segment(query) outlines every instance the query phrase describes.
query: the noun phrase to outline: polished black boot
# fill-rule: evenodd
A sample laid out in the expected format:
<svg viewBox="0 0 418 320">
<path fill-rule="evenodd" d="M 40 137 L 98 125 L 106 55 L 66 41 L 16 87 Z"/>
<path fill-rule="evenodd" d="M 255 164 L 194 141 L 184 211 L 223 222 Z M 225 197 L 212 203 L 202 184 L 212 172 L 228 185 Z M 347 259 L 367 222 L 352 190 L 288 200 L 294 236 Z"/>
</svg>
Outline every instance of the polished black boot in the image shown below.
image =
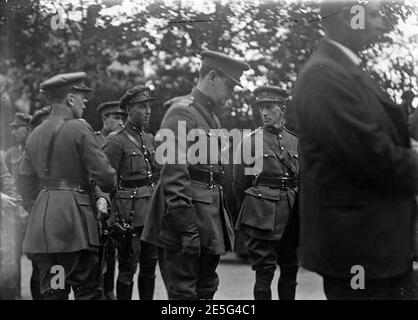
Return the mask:
<svg viewBox="0 0 418 320">
<path fill-rule="evenodd" d="M 254 295 L 254 300 L 272 300 L 271 288 L 260 288 L 254 287 L 253 293 Z"/>
<path fill-rule="evenodd" d="M 155 285 L 155 276 L 153 277 L 143 277 L 139 276 L 138 279 L 138 283 L 139 299 L 142 300 L 153 300 L 154 291 Z"/>
<path fill-rule="evenodd" d="M 133 283 L 131 284 L 124 284 L 118 281 L 117 280 L 116 288 L 117 300 L 131 300 L 132 298 Z"/>
</svg>

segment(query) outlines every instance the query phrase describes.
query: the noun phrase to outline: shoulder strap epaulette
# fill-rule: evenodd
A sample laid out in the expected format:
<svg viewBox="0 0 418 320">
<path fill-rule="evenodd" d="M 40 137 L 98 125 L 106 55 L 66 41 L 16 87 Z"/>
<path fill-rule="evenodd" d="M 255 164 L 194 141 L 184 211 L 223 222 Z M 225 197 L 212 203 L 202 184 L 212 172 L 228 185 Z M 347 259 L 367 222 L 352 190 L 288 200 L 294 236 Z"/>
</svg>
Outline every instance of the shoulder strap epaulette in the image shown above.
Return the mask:
<svg viewBox="0 0 418 320">
<path fill-rule="evenodd" d="M 110 133 L 109 132 L 109 136 L 118 134 L 124 131 L 125 128 L 124 127 L 120 127 L 116 129 Z"/>
<path fill-rule="evenodd" d="M 294 136 L 297 137 L 297 136 L 296 132 L 295 132 L 291 130 L 286 127 L 284 127 L 284 130 Z"/>
</svg>

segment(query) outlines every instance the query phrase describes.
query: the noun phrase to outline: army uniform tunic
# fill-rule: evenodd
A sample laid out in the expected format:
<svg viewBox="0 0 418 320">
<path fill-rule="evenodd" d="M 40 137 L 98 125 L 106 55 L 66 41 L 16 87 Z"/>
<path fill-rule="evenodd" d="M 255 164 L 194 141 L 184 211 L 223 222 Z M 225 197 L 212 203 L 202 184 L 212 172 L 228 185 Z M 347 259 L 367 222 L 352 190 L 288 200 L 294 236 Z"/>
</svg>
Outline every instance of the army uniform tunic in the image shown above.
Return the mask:
<svg viewBox="0 0 418 320">
<path fill-rule="evenodd" d="M 206 162 L 200 161 L 195 164 L 188 163 L 164 164 L 161 170 L 161 175 L 152 202 L 153 211 L 150 215 L 144 229 L 143 239 L 161 248 L 159 258 L 163 276 L 170 299 L 212 298 L 217 289 L 219 280 L 216 271 L 220 255 L 231 249 L 233 242 L 233 230 L 230 215 L 225 205 L 221 181 L 210 181 L 212 177 L 222 176 L 223 170 L 220 164 L 220 158 L 211 165 L 209 149 L 206 156 Z M 177 102 L 182 99 L 174 99 L 162 121 L 161 129 L 169 129 L 177 135 L 180 120 L 185 122 L 185 134 L 194 129 L 200 129 L 209 147 L 210 129 L 220 129 L 220 121 L 213 113 L 214 105 L 207 96 L 195 88 L 191 94 L 195 101 L 189 105 L 185 106 Z M 179 255 L 182 245 L 182 237 L 191 225 L 197 225 L 200 238 L 201 253 L 199 257 L 187 257 Z M 170 148 L 177 148 L 181 144 L 180 137 L 176 135 L 176 142 Z M 193 143 L 188 140 L 186 150 Z"/>
<path fill-rule="evenodd" d="M 41 292 L 46 299 L 67 299 L 72 286 L 76 299 L 100 298 L 101 292 L 96 291 L 98 284 L 97 278 L 99 265 L 98 253 L 99 241 L 98 224 L 93 210 L 89 192 L 85 186 L 88 182 L 85 177 L 91 177 L 96 184 L 106 191 L 112 188 L 114 181 L 114 170 L 97 143 L 92 129 L 86 121 L 74 118 L 70 110 L 64 107 L 53 109 L 50 117 L 32 132 L 28 139 L 24 158 L 20 167 L 19 184 L 23 198 L 30 198 L 39 191 L 32 208 L 28 227 L 26 231 L 23 249 L 40 268 L 41 276 Z M 51 278 L 54 274 L 50 273 L 52 265 L 62 265 L 66 273 L 65 290 L 51 289 Z M 26 203 L 33 203 L 33 199 L 27 199 Z"/>
<path fill-rule="evenodd" d="M 118 282 L 132 286 L 134 275 L 139 262 L 139 280 L 152 282 L 155 277 L 155 270 L 157 259 L 157 252 L 156 247 L 148 243 L 144 243 L 140 239 L 145 221 L 149 212 L 150 200 L 154 190 L 154 179 L 158 172 L 158 168 L 153 163 L 155 148 L 153 135 L 135 126 L 128 120 L 124 128 L 118 129 L 109 135 L 103 148 L 112 165 L 116 169 L 118 178 L 118 189 L 112 201 L 112 211 L 113 219 L 117 220 L 121 219 L 134 227 L 134 233 L 117 241 L 119 268 Z M 148 293 L 142 293 L 141 298 L 146 297 Z"/>
<path fill-rule="evenodd" d="M 241 207 L 236 226 L 247 248 L 251 265 L 256 272 L 255 297 L 259 295 L 267 299 L 270 298 L 259 292 L 269 292 L 277 263 L 281 268 L 281 281 L 295 281 L 298 267 L 298 263 L 296 254 L 298 235 L 296 204 L 298 169 L 297 137 L 285 129 L 279 130 L 273 127 L 266 127 L 261 129 L 263 134 L 263 161 L 262 172 L 256 176 L 244 175 L 244 165 L 237 165 L 234 169 L 234 188 L 241 203 Z M 255 141 L 254 134 L 243 139 L 251 139 L 253 150 Z"/>
</svg>

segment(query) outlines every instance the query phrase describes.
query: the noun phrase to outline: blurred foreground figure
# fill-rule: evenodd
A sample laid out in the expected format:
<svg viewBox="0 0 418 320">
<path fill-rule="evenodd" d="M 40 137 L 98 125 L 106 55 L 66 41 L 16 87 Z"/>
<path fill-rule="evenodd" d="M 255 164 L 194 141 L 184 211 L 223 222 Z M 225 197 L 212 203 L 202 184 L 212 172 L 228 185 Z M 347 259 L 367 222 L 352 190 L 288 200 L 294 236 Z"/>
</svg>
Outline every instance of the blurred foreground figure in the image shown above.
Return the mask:
<svg viewBox="0 0 418 320">
<path fill-rule="evenodd" d="M 118 107 L 128 114 L 124 128 L 119 128 L 108 136 L 103 148 L 111 164 L 117 172 L 117 189 L 112 201 L 112 214 L 114 221 L 112 233 L 116 241 L 119 272 L 116 287 L 116 295 L 118 300 L 132 300 L 133 278 L 139 263 L 139 274 L 137 280 L 140 300 L 149 300 L 153 298 L 155 283 L 155 272 L 157 261 L 157 250 L 155 246 L 144 242 L 140 239 L 145 221 L 150 209 L 150 200 L 154 190 L 154 183 L 157 177 L 157 169 L 153 167 L 155 151 L 153 135 L 145 131 L 150 119 L 151 111 L 151 102 L 157 98 L 150 96 L 150 90 L 147 86 L 138 85 L 127 91 L 122 98 Z"/>
<path fill-rule="evenodd" d="M 67 299 L 71 289 L 73 289 L 75 299 L 102 299 L 102 292 L 98 289 L 99 267 L 98 247 L 100 246 L 97 219 L 94 211 L 95 203 L 90 198 L 90 190 L 89 176 L 105 191 L 112 188 L 114 181 L 114 171 L 96 141 L 93 130 L 81 117 L 85 106 L 85 97 L 91 90 L 82 82 L 87 78 L 84 72 L 57 75 L 41 83 L 40 87 L 53 107 L 47 120 L 34 130 L 27 142 L 25 156 L 20 167 L 19 185 L 24 201 L 28 204 L 31 214 L 24 242 L 24 251 L 40 270 L 40 290 L 44 299 L 52 300 Z"/>
<path fill-rule="evenodd" d="M 241 208 L 236 227 L 239 231 L 248 252 L 250 264 L 255 272 L 254 299 L 259 300 L 271 300 L 271 284 L 277 264 L 280 266 L 280 277 L 278 283 L 278 294 L 280 300 L 294 300 L 298 267 L 297 249 L 298 241 L 298 222 L 295 202 L 298 182 L 298 161 L 297 138 L 284 127 L 284 119 L 286 94 L 279 87 L 259 87 L 254 92 L 256 99 L 254 107 L 258 107 L 262 118 L 264 127 L 255 131 L 251 136 L 245 137 L 239 150 L 241 152 L 243 143 L 251 144 L 251 149 L 255 150 L 255 143 L 254 134 L 261 129 L 263 133 L 263 152 L 259 156 L 263 157 L 263 164 L 261 173 L 256 175 L 244 175 L 244 165 L 234 165 L 234 181 L 235 193 L 241 203 Z"/>
<path fill-rule="evenodd" d="M 223 177 L 223 169 L 220 150 L 200 150 L 198 159 L 192 164 L 184 158 L 192 142 L 186 140 L 186 136 L 192 129 L 199 129 L 199 137 L 210 145 L 210 129 L 220 129 L 220 123 L 214 112 L 215 108 L 223 108 L 232 95 L 235 85 L 240 85 L 239 79 L 248 66 L 221 53 L 210 51 L 202 52 L 203 59 L 198 83 L 189 96 L 175 99 L 162 120 L 161 129 L 171 133 L 173 138 L 167 146 L 169 150 L 176 150 L 177 157 L 174 161 L 163 165 L 156 191 L 151 201 L 152 210 L 145 225 L 142 239 L 159 247 L 159 259 L 161 271 L 168 293 L 168 299 L 212 299 L 218 287 L 219 281 L 216 269 L 221 255 L 232 248 L 234 235 L 230 215 L 226 208 L 222 189 Z M 186 135 L 179 135 L 182 130 Z M 214 146 L 219 147 L 217 140 Z"/>
<path fill-rule="evenodd" d="M 362 5 L 365 10 L 365 29 L 353 29 L 350 9 L 358 1 L 327 1 L 320 5 L 327 37 L 302 70 L 297 82 L 294 94 L 298 136 L 301 150 L 300 169 L 300 254 L 302 266 L 323 276 L 325 293 L 328 299 L 414 299 L 412 275 L 412 264 L 414 247 L 416 204 L 414 196 L 418 190 L 418 152 L 411 147 L 405 116 L 403 112 L 361 67 L 357 53 L 367 46 L 377 41 L 387 29 L 381 12 L 382 6 L 381 1 L 370 1 Z"/>
</svg>

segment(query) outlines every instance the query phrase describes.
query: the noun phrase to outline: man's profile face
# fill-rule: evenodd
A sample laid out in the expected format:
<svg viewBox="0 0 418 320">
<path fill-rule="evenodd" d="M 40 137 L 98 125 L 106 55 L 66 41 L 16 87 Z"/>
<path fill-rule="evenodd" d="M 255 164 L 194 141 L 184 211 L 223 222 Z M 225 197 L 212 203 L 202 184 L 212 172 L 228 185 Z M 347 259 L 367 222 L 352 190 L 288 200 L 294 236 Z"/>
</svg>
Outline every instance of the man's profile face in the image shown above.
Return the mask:
<svg viewBox="0 0 418 320">
<path fill-rule="evenodd" d="M 150 102 L 144 102 L 142 103 L 135 103 L 134 105 L 130 106 L 128 111 L 130 116 L 130 118 L 134 125 L 140 126 L 140 127 L 148 125 L 150 119 L 151 113 L 151 111 Z"/>
<path fill-rule="evenodd" d="M 68 98 L 66 99 L 72 98 L 70 104 L 72 112 L 75 118 L 77 119 L 82 117 L 84 110 L 86 107 L 85 103 L 86 104 L 88 100 L 86 98 L 86 94 L 77 92 L 78 93 L 70 93 Z"/>
<path fill-rule="evenodd" d="M 227 101 L 230 100 L 234 91 L 235 83 L 227 77 L 223 75 L 218 72 L 216 72 L 216 76 L 214 77 L 213 92 L 215 93 L 217 102 L 216 100 L 217 107 L 222 108 L 226 105 Z"/>
<path fill-rule="evenodd" d="M 123 126 L 124 120 L 125 122 L 125 117 L 121 114 L 113 113 L 109 113 L 111 114 L 106 114 L 103 119 L 104 124 L 104 128 L 110 131 L 113 131 Z"/>
<path fill-rule="evenodd" d="M 13 126 L 11 132 L 15 140 L 18 144 L 24 144 L 26 141 L 28 137 L 30 132 L 30 128 L 27 126 Z"/>
<path fill-rule="evenodd" d="M 281 108 L 278 103 L 262 103 L 259 107 L 260 112 L 264 126 L 272 126 L 277 128 L 281 125 L 284 113 L 284 109 Z"/>
</svg>

